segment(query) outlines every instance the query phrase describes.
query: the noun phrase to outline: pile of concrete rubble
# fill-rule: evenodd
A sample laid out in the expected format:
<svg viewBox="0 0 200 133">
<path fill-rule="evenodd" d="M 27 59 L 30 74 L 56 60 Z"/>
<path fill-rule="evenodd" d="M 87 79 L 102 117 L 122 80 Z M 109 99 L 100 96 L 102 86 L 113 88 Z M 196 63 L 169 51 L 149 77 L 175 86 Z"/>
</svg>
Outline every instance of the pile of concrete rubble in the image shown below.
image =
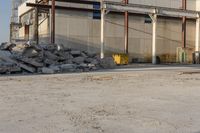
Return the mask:
<svg viewBox="0 0 200 133">
<path fill-rule="evenodd" d="M 61 45 L 51 44 L 46 44 L 32 45 L 25 43 L 27 44 L 18 44 L 18 45 L 10 43 L 2 43 L 0 47 L 0 74 L 23 73 L 21 74 L 30 73 L 52 74 L 56 73 L 75 72 L 82 72 L 95 71 L 101 69 L 113 68 L 115 65 L 112 58 L 110 57 L 104 59 L 100 59 L 98 55 L 95 53 L 83 51 L 67 48 Z"/>
</svg>

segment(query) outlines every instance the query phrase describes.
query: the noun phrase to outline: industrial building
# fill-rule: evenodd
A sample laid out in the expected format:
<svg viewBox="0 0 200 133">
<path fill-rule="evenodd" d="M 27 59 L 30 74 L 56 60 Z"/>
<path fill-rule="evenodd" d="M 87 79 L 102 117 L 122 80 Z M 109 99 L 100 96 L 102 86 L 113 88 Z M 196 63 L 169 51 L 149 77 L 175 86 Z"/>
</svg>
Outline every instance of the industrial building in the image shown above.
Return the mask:
<svg viewBox="0 0 200 133">
<path fill-rule="evenodd" d="M 183 50 L 186 54 L 188 63 L 192 61 L 192 53 L 195 51 L 199 51 L 199 20 L 200 0 L 188 0 L 184 2 L 181 0 L 128 0 L 123 1 L 119 0 L 111 0 L 107 1 L 97 0 L 48 0 L 26 0 L 18 4 L 18 22 L 19 27 L 16 39 L 27 40 L 31 40 L 37 43 L 53 43 L 62 44 L 66 47 L 98 52 L 102 58 L 113 53 L 128 53 L 131 61 L 138 62 L 149 62 L 156 63 L 156 56 L 164 63 L 172 63 L 180 61 L 179 56 L 179 52 Z"/>
</svg>

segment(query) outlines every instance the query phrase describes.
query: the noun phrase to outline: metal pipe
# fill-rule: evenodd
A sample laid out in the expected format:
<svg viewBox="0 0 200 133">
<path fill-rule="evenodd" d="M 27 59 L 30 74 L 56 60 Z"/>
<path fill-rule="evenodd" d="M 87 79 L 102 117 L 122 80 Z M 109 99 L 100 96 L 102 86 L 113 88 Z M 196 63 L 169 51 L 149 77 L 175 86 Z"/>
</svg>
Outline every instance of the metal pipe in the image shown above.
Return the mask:
<svg viewBox="0 0 200 133">
<path fill-rule="evenodd" d="M 182 17 L 182 47 L 185 48 L 186 48 L 186 17 Z M 185 10 L 186 10 L 187 6 L 187 1 L 186 0 L 182 0 L 182 9 Z"/>
<path fill-rule="evenodd" d="M 51 14 L 51 43 L 55 43 L 55 0 L 52 0 Z"/>
<path fill-rule="evenodd" d="M 124 26 L 124 32 L 125 46 L 125 53 L 128 54 L 128 40 L 129 36 L 128 38 L 129 34 L 128 30 L 129 24 L 129 18 L 128 11 L 125 12 Z M 125 4 L 128 4 L 129 2 L 129 0 L 125 0 Z"/>
</svg>

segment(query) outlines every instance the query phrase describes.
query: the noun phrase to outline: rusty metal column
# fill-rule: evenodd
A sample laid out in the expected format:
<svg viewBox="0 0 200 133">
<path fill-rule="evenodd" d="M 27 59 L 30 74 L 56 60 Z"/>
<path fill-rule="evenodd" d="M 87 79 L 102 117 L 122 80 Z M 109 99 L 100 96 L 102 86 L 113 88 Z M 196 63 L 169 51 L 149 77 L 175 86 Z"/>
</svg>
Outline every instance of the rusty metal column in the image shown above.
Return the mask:
<svg viewBox="0 0 200 133">
<path fill-rule="evenodd" d="M 38 7 L 35 7 L 35 14 L 34 27 L 34 39 L 36 42 L 37 45 L 39 42 L 39 38 L 38 25 L 39 17 L 38 19 L 39 15 L 38 17 L 39 10 Z M 38 0 L 35 0 L 36 5 L 38 2 Z"/>
<path fill-rule="evenodd" d="M 129 36 L 128 38 L 129 34 L 128 30 L 129 24 L 129 18 L 128 11 L 125 12 L 124 25 L 124 33 L 125 45 L 124 43 L 125 47 L 124 46 L 125 50 L 125 53 L 128 54 L 128 45 L 129 41 L 128 40 Z M 128 4 L 129 2 L 129 0 L 124 0 L 125 4 Z"/>
<path fill-rule="evenodd" d="M 182 20 L 182 47 L 185 48 L 186 48 L 186 17 L 183 17 Z M 182 9 L 185 10 L 186 10 L 187 6 L 187 4 L 186 0 L 182 0 Z"/>
<path fill-rule="evenodd" d="M 51 43 L 55 43 L 55 0 L 52 0 L 51 14 Z"/>
<path fill-rule="evenodd" d="M 200 28 L 199 30 L 200 26 L 200 19 L 198 14 L 198 18 L 196 20 L 196 35 L 195 39 L 196 37 L 195 42 L 195 51 L 199 51 L 199 40 Z"/>
</svg>

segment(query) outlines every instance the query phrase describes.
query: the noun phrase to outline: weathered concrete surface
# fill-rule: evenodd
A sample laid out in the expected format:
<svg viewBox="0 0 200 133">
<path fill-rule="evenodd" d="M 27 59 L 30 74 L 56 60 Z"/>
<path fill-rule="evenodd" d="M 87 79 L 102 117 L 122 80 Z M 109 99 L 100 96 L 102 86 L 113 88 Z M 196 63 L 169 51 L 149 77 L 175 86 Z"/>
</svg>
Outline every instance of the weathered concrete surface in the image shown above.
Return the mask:
<svg viewBox="0 0 200 133">
<path fill-rule="evenodd" d="M 200 133 L 200 74 L 184 74 L 181 72 L 190 71 L 200 71 L 192 68 L 188 69 L 184 68 L 170 68 L 155 70 L 149 68 L 144 71 L 131 69 L 127 73 L 120 70 L 117 72 L 104 72 L 94 73 L 72 74 L 33 76 L 0 77 L 0 132 L 3 133 L 102 133 L 100 132 L 109 133 Z"/>
</svg>

